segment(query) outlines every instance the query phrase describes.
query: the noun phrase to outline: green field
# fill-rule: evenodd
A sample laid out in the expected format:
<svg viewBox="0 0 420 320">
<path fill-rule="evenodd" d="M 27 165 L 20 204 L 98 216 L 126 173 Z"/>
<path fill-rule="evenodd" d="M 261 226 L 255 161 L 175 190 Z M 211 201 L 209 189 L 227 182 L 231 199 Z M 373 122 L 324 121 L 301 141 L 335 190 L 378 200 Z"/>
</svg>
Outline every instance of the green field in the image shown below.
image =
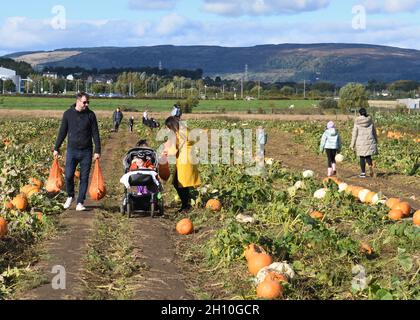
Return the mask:
<svg viewBox="0 0 420 320">
<path fill-rule="evenodd" d="M 287 108 L 292 105 L 300 109 L 311 108 L 319 102 L 315 100 L 262 100 L 258 101 L 230 100 L 206 100 L 200 102 L 199 106 L 193 112 L 216 112 L 223 108 L 228 112 L 239 112 L 256 111 L 260 108 L 270 112 L 274 108 L 276 109 Z M 0 109 L 19 109 L 26 110 L 30 109 L 49 110 L 65 110 L 76 100 L 72 98 L 40 97 L 0 97 Z M 178 99 L 169 100 L 121 99 L 91 98 L 90 108 L 94 110 L 112 110 L 119 106 L 123 108 L 134 108 L 140 111 L 146 108 L 153 112 L 168 111 Z"/>
</svg>

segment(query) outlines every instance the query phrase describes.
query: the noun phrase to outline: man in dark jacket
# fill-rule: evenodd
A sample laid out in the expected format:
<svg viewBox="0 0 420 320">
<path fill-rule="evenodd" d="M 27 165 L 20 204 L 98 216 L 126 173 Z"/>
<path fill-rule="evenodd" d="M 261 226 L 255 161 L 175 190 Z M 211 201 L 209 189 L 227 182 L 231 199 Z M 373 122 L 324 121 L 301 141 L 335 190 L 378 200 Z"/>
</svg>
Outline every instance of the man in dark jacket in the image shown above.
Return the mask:
<svg viewBox="0 0 420 320">
<path fill-rule="evenodd" d="M 95 113 L 88 108 L 89 102 L 89 96 L 85 93 L 81 93 L 77 95 L 76 104 L 72 106 L 64 113 L 54 149 L 54 157 L 58 156 L 60 148 L 66 137 L 68 137 L 67 146 L 65 175 L 66 189 L 68 196 L 63 208 L 68 209 L 73 201 L 75 193 L 74 188 L 74 176 L 77 165 L 80 164 L 80 188 L 76 208 L 77 212 L 86 210 L 83 204 L 87 193 L 89 177 L 92 161 L 93 140 L 95 144 L 95 149 L 94 160 L 99 159 L 101 152 L 101 145 L 97 120 Z"/>
<path fill-rule="evenodd" d="M 123 114 L 120 109 L 121 108 L 117 108 L 117 109 L 113 114 L 113 120 L 114 128 L 115 132 L 118 132 L 118 129 L 121 123 L 123 118 Z"/>
</svg>

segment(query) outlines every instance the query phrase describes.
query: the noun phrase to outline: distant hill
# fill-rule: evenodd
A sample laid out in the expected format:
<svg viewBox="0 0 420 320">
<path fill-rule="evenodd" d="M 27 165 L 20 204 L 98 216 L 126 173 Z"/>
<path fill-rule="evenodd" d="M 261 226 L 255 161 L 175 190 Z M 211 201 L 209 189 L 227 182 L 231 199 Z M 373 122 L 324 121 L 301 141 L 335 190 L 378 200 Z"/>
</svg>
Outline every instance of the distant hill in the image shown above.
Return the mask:
<svg viewBox="0 0 420 320">
<path fill-rule="evenodd" d="M 130 47 L 126 48 L 114 47 L 80 48 L 62 49 L 49 52 L 28 52 L 11 54 L 7 56 L 19 61 L 25 61 L 37 68 L 47 66 L 82 67 L 88 69 L 99 69 L 158 66 L 161 61 L 164 68 L 173 69 L 203 69 L 205 75 L 238 78 L 244 75 L 245 65 L 248 64 L 248 79 L 271 81 L 301 81 L 305 79 L 311 81 L 319 80 L 332 82 L 340 84 L 352 81 L 364 82 L 373 79 L 389 82 L 401 79 L 412 80 L 420 80 L 420 51 L 382 46 L 359 44 L 327 44 L 296 44 L 262 45 L 250 47 L 190 46 L 175 46 L 169 45 L 146 47 Z"/>
</svg>

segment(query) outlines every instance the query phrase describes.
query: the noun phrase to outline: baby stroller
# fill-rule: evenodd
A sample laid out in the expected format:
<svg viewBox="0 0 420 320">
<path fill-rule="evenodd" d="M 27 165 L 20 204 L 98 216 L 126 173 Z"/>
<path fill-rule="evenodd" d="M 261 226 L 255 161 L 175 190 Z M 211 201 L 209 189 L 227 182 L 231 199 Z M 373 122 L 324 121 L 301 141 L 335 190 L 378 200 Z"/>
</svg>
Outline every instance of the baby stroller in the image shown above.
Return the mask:
<svg viewBox="0 0 420 320">
<path fill-rule="evenodd" d="M 163 188 L 158 177 L 158 157 L 155 151 L 152 149 L 144 147 L 137 147 L 129 150 L 123 161 L 125 175 L 121 179 L 121 181 L 124 185 L 124 197 L 120 209 L 121 213 L 127 213 L 129 218 L 135 213 L 150 213 L 151 217 L 158 215 L 163 216 L 164 214 L 164 205 L 162 196 Z M 130 167 L 134 157 L 147 158 L 153 165 L 155 169 L 139 169 L 134 171 L 130 171 Z M 138 187 L 147 187 L 147 194 L 140 194 L 136 191 Z"/>
</svg>

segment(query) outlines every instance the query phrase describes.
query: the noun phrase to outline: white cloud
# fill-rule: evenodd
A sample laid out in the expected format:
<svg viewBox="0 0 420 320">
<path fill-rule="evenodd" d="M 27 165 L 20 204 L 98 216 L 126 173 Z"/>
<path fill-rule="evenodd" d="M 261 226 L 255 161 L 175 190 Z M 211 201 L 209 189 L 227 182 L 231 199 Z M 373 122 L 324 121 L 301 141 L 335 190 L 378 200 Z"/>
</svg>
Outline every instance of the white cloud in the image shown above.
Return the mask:
<svg viewBox="0 0 420 320">
<path fill-rule="evenodd" d="M 420 8 L 420 0 L 361 0 L 356 3 L 363 5 L 365 7 L 367 12 L 374 13 L 389 13 L 389 14 L 405 12 L 417 12 Z"/>
<path fill-rule="evenodd" d="M 129 8 L 135 10 L 169 10 L 175 8 L 177 0 L 130 0 L 129 3 Z"/>
<path fill-rule="evenodd" d="M 187 22 L 187 20 L 183 17 L 175 13 L 173 13 L 166 16 L 162 17 L 156 29 L 157 33 L 161 35 L 164 35 L 173 34 L 180 30 Z"/>
<path fill-rule="evenodd" d="M 297 14 L 302 12 L 313 11 L 325 8 L 330 4 L 330 0 L 267 0 L 204 0 L 203 10 L 207 12 L 223 15 L 232 16 L 255 15 L 267 15 L 290 14 Z"/>
</svg>

